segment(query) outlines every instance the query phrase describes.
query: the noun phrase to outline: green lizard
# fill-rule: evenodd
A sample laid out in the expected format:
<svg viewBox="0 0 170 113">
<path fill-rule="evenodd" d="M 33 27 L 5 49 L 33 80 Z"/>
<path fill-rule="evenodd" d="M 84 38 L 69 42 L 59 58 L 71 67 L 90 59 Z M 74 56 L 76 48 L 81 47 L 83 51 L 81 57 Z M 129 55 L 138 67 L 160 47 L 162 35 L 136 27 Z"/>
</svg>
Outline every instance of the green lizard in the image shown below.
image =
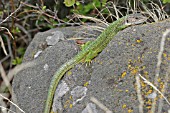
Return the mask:
<svg viewBox="0 0 170 113">
<path fill-rule="evenodd" d="M 89 43 L 74 57 L 67 62 L 62 65 L 61 66 L 56 72 L 52 78 L 48 92 L 48 94 L 44 111 L 44 113 L 50 113 L 52 104 L 55 91 L 60 80 L 66 72 L 72 68 L 77 64 L 84 61 L 87 62 L 91 61 L 94 58 L 102 51 L 113 38 L 118 32 L 133 24 L 138 24 L 143 22 L 147 19 L 141 18 L 134 18 L 138 20 L 137 22 L 135 19 L 135 21 L 131 23 L 125 24 L 126 20 L 130 21 L 127 19 L 131 16 L 125 16 L 112 23 L 101 33 L 95 41 Z"/>
</svg>

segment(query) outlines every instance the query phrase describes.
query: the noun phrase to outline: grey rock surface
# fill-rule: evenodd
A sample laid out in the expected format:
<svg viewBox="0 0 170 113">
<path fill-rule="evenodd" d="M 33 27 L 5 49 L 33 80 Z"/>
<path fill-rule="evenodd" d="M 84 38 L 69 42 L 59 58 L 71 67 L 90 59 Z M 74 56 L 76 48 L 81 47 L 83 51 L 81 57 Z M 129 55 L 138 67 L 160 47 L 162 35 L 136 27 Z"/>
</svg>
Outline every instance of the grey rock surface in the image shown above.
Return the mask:
<svg viewBox="0 0 170 113">
<path fill-rule="evenodd" d="M 62 111 L 64 113 L 82 113 L 87 112 L 90 104 L 93 111 L 100 113 L 105 113 L 99 106 L 94 103 L 91 106 L 91 102 L 90 98 L 94 97 L 110 110 L 116 113 L 125 113 L 132 112 L 137 113 L 139 112 L 138 107 L 139 103 L 136 92 L 135 77 L 136 73 L 139 73 L 153 83 L 154 79 L 156 66 L 157 62 L 157 57 L 159 50 L 160 42 L 163 32 L 168 28 L 170 28 L 170 20 L 167 20 L 157 23 L 148 24 L 135 26 L 130 27 L 124 30 L 119 32 L 109 44 L 92 62 L 88 67 L 83 63 L 77 65 L 72 69 L 66 73 L 62 80 L 64 83 L 62 95 L 54 104 L 52 107 L 59 106 L 59 111 Z M 40 33 L 37 34 L 29 46 L 25 54 L 24 58 L 24 62 L 33 61 L 40 63 L 40 65 L 29 68 L 18 73 L 15 77 L 13 81 L 13 100 L 27 113 L 42 113 L 44 106 L 51 78 L 57 69 L 61 65 L 77 54 L 80 48 L 76 45 L 75 41 L 67 40 L 57 42 L 54 46 L 47 46 L 45 42 L 46 38 L 51 35 L 55 30 L 61 31 L 64 35 L 65 38 L 82 36 L 87 37 L 89 36 L 83 35 L 79 32 L 81 31 L 80 27 L 69 27 L 65 28 L 52 29 L 46 32 Z M 164 77 L 166 73 L 166 69 L 168 64 L 168 60 L 170 53 L 170 40 L 166 39 L 165 48 L 161 68 L 160 79 L 159 83 L 161 84 L 164 83 Z M 144 112 L 148 112 L 151 105 L 150 100 L 152 99 L 148 99 L 147 96 L 152 93 L 153 89 L 147 85 L 143 83 L 141 78 L 142 89 L 141 89 L 145 104 L 144 105 Z M 75 91 L 75 87 L 81 87 L 87 90 L 86 93 L 83 93 L 83 97 L 79 97 L 80 100 L 73 100 L 71 92 Z M 166 112 L 169 108 L 168 104 L 164 101 L 162 112 Z M 41 54 L 36 58 L 33 57 L 39 50 L 43 50 Z M 165 92 L 165 96 L 169 98 L 170 87 Z M 160 84 L 158 88 L 163 88 Z M 168 87 L 170 84 L 170 82 L 168 82 Z M 75 105 L 72 103 L 76 101 Z M 56 96 L 58 94 L 56 91 Z M 157 102 L 156 108 L 158 104 Z"/>
</svg>

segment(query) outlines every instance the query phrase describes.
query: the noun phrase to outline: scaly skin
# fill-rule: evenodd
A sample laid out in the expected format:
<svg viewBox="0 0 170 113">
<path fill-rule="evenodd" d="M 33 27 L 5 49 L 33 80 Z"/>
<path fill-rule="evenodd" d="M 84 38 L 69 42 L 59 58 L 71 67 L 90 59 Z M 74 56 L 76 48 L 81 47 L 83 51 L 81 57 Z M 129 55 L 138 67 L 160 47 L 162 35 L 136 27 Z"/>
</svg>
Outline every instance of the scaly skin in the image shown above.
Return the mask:
<svg viewBox="0 0 170 113">
<path fill-rule="evenodd" d="M 66 72 L 72 68 L 77 64 L 83 61 L 88 62 L 90 61 L 100 53 L 107 45 L 118 32 L 129 26 L 130 25 L 125 25 L 124 23 L 127 18 L 127 16 L 123 17 L 114 22 L 110 25 L 99 35 L 97 39 L 89 44 L 81 51 L 74 57 L 67 62 L 62 65 L 56 72 L 52 78 L 48 92 L 48 94 L 44 111 L 44 113 L 50 113 L 52 104 L 55 91 L 60 80 Z"/>
</svg>

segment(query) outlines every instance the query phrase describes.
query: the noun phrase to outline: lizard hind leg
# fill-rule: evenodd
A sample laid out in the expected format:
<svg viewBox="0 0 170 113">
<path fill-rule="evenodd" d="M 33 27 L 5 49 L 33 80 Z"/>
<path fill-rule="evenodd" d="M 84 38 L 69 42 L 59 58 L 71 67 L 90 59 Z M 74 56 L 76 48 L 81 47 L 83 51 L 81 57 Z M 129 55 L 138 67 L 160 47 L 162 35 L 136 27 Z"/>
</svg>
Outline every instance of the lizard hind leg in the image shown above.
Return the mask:
<svg viewBox="0 0 170 113">
<path fill-rule="evenodd" d="M 93 62 L 91 61 L 99 54 L 95 51 L 91 51 L 85 56 L 84 63 L 85 61 L 87 65 L 89 65 Z"/>
<path fill-rule="evenodd" d="M 88 66 L 92 63 L 92 59 L 98 55 L 94 52 L 95 51 L 90 50 L 87 55 L 86 55 L 82 61 L 84 64 L 85 62 L 87 67 Z M 81 47 L 82 51 L 88 48 L 91 43 L 92 45 L 93 41 L 87 41 L 85 44 L 81 45 Z"/>
</svg>

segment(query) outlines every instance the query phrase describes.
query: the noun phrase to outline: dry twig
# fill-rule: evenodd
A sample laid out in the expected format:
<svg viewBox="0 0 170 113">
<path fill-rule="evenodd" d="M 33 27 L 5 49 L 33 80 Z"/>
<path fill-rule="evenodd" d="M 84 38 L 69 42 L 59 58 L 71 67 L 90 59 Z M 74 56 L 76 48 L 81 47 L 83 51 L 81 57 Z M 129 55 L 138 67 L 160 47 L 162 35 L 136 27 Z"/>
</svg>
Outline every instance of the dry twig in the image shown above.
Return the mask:
<svg viewBox="0 0 170 113">
<path fill-rule="evenodd" d="M 103 110 L 107 113 L 112 113 L 112 111 L 110 110 L 100 102 L 96 99 L 96 98 L 92 97 L 89 99 L 97 105 Z"/>
<path fill-rule="evenodd" d="M 5 22 L 14 14 L 19 11 L 22 6 L 21 3 L 18 8 L 7 17 L 2 21 L 1 20 L 0 25 Z"/>
<path fill-rule="evenodd" d="M 144 103 L 141 92 L 141 88 L 139 75 L 136 75 L 136 80 L 137 90 L 137 94 L 139 102 L 139 113 L 143 113 L 143 107 Z"/>
<path fill-rule="evenodd" d="M 160 50 L 158 54 L 158 61 L 156 67 L 155 74 L 155 78 L 154 83 L 157 88 L 158 86 L 158 79 L 160 71 L 160 67 L 162 60 L 162 56 L 164 49 L 164 48 L 166 37 L 170 32 L 170 29 L 168 29 L 163 33 L 160 45 Z M 152 113 L 155 113 L 156 99 L 155 97 L 152 103 L 152 108 L 151 109 Z M 169 106 L 170 104 L 167 99 L 164 99 L 168 102 Z M 155 89 L 154 93 L 156 94 L 157 93 Z M 161 94 L 162 96 L 162 93 Z"/>
<path fill-rule="evenodd" d="M 0 40 L 1 46 L 6 56 L 8 55 L 6 50 L 1 36 L 0 35 Z"/>
<path fill-rule="evenodd" d="M 0 94 L 0 96 L 4 99 L 8 101 L 17 108 L 22 112 L 25 113 L 21 108 L 14 103 L 4 96 Z M 10 110 L 7 108 L 5 108 L 1 106 L 1 108 L 6 109 L 8 109 L 10 111 L 15 113 L 15 112 Z"/>
<path fill-rule="evenodd" d="M 12 94 L 12 90 L 9 79 L 8 78 L 6 75 L 5 71 L 1 63 L 0 64 L 0 70 L 1 76 L 3 80 L 3 81 L 8 88 L 10 93 L 11 94 Z"/>
</svg>

